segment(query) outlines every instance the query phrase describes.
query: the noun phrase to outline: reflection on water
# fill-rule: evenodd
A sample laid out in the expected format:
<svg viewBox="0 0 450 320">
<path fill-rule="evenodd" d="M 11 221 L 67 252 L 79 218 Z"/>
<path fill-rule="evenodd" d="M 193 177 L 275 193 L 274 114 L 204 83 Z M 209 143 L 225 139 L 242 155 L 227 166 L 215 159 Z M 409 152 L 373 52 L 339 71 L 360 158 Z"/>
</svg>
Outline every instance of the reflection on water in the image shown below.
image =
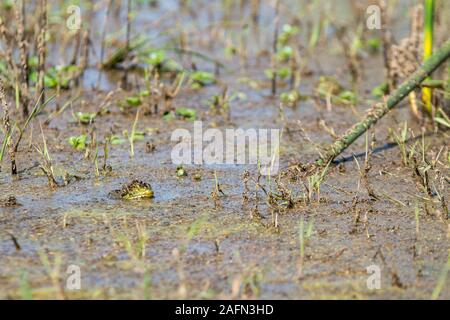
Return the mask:
<svg viewBox="0 0 450 320">
<path fill-rule="evenodd" d="M 226 62 L 224 50 L 227 44 L 244 42 L 250 58 L 265 49 L 270 50 L 272 42 L 274 14 L 273 1 L 265 0 L 260 1 L 256 17 L 250 1 L 186 1 L 167 0 L 163 1 L 135 1 L 131 34 L 132 38 L 145 35 L 149 41 L 145 50 L 166 47 L 180 47 L 193 48 L 220 61 Z M 284 0 L 281 5 L 280 26 L 286 23 L 298 25 L 301 31 L 299 35 L 306 47 L 314 24 L 318 19 L 323 21 L 321 33 L 326 37 L 325 45 L 331 45 L 335 32 L 335 26 L 348 25 L 351 29 L 365 18 L 365 8 L 374 1 L 352 1 L 348 0 L 328 1 Z M 89 68 L 83 78 L 83 84 L 86 89 L 96 86 L 99 78 L 97 67 L 100 59 L 102 30 L 105 23 L 107 1 L 92 2 L 88 1 L 81 1 L 82 24 L 89 25 L 91 44 L 89 59 Z M 109 56 L 125 41 L 126 15 L 126 1 L 114 1 L 106 23 L 106 48 L 105 57 Z M 68 37 L 67 33 L 52 32 L 52 39 L 48 62 L 53 65 L 67 63 L 63 57 L 72 57 L 76 42 L 74 36 Z M 421 1 L 400 0 L 390 2 L 390 8 L 393 13 L 391 25 L 394 35 L 398 38 L 405 36 L 409 29 L 408 8 Z M 51 30 L 58 31 L 65 22 L 67 2 L 54 0 L 50 1 L 51 11 L 49 18 Z M 103 72 L 98 89 L 109 90 L 116 87 L 118 79 L 114 72 Z M 191 67 L 192 59 L 178 56 L 177 59 L 187 68 Z M 29 10 L 34 10 L 33 4 L 30 4 Z"/>
</svg>

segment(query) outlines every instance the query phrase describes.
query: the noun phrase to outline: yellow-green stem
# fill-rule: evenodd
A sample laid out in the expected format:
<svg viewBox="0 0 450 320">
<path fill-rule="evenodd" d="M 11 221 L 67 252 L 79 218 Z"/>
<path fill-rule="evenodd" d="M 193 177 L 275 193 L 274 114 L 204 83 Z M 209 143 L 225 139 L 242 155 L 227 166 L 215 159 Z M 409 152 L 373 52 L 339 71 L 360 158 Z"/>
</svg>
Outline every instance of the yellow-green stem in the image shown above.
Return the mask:
<svg viewBox="0 0 450 320">
<path fill-rule="evenodd" d="M 423 47 L 424 51 L 423 57 L 424 61 L 428 59 L 432 55 L 433 49 L 433 35 L 434 13 L 434 0 L 425 0 L 425 12 L 424 35 L 424 40 Z M 422 99 L 424 106 L 425 110 L 432 116 L 432 88 L 422 88 Z"/>
</svg>

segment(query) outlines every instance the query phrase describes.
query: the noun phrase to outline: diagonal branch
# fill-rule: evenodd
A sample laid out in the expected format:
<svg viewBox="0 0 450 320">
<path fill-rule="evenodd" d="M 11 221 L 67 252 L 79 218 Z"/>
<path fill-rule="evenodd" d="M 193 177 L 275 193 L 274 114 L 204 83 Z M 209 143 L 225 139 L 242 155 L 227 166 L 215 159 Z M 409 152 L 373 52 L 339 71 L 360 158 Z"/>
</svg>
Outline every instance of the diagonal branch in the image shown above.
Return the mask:
<svg viewBox="0 0 450 320">
<path fill-rule="evenodd" d="M 450 57 L 450 40 L 447 40 L 429 59 L 425 61 L 421 67 L 415 72 L 399 87 L 390 95 L 386 103 L 379 103 L 371 108 L 365 118 L 352 127 L 340 138 L 328 147 L 324 154 L 316 161 L 316 165 L 323 166 L 333 160 L 354 142 L 358 138 L 399 103 L 411 92 L 416 88 L 435 70 Z"/>
</svg>

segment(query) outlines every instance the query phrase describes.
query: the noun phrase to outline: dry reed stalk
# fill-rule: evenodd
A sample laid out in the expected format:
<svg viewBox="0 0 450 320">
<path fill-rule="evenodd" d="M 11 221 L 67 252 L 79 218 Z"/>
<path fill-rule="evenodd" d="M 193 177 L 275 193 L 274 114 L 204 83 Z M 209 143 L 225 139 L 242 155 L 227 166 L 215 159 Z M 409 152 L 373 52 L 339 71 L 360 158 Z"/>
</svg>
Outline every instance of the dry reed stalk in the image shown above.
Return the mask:
<svg viewBox="0 0 450 320">
<path fill-rule="evenodd" d="M 46 48 L 46 41 L 45 36 L 46 38 L 47 20 L 47 0 L 40 0 L 40 11 L 39 24 L 38 22 L 39 28 L 39 33 L 37 41 L 38 59 L 38 80 L 36 88 L 36 98 L 43 92 L 42 98 L 40 101 L 41 107 L 45 98 L 45 70 Z"/>
<path fill-rule="evenodd" d="M 130 48 L 130 44 L 131 24 L 131 0 L 127 0 L 127 16 L 126 35 L 125 56 L 125 70 L 122 81 L 122 89 L 127 90 L 128 86 L 128 80 L 129 64 L 128 57 L 129 59 Z"/>
<path fill-rule="evenodd" d="M 391 78 L 395 81 L 401 78 L 406 78 L 416 70 L 420 65 L 421 58 L 420 56 L 421 36 L 421 32 L 423 24 L 423 5 L 419 5 L 413 8 L 413 12 L 410 35 L 409 37 L 402 40 L 399 45 L 393 45 L 391 49 L 391 54 L 389 64 L 390 64 Z M 421 118 L 417 105 L 415 93 L 411 92 L 409 96 L 411 110 L 413 114 L 417 119 Z"/>
<path fill-rule="evenodd" d="M 13 79 L 9 79 L 13 81 L 10 85 L 14 86 L 14 82 L 15 84 L 17 80 L 17 69 L 13 59 L 13 45 L 12 41 L 14 37 L 9 34 L 5 24 L 2 18 L 0 16 L 0 34 L 2 37 L 6 47 L 5 58 L 8 65 L 8 66 L 12 72 Z"/>
<path fill-rule="evenodd" d="M 255 26 L 258 25 L 259 21 L 260 14 L 259 12 L 260 4 L 260 0 L 251 0 L 251 13 L 252 21 Z"/>
<path fill-rule="evenodd" d="M 353 84 L 357 83 L 361 77 L 360 71 L 361 67 L 358 55 L 352 52 L 352 43 L 350 38 L 348 37 L 347 32 L 348 32 L 347 27 L 338 28 L 336 35 L 342 47 L 345 58 L 347 62 L 347 66 L 352 79 Z"/>
<path fill-rule="evenodd" d="M 275 13 L 274 30 L 273 45 L 272 70 L 273 74 L 272 75 L 272 95 L 276 95 L 277 83 L 277 50 L 278 39 L 279 19 L 279 12 L 280 0 L 275 0 Z"/>
<path fill-rule="evenodd" d="M 80 30 L 77 30 L 75 35 L 74 36 L 75 40 L 75 44 L 74 44 L 72 57 L 69 63 L 69 65 L 76 65 L 77 63 L 79 52 L 81 44 L 81 34 Z M 72 42 L 72 39 L 71 40 Z"/>
<path fill-rule="evenodd" d="M 82 73 L 83 74 L 86 69 L 88 65 L 89 53 L 90 40 L 89 37 L 89 31 L 87 30 L 85 30 L 83 34 L 83 40 L 82 38 L 83 48 L 82 57 L 80 61 L 80 77 Z"/>
<path fill-rule="evenodd" d="M 11 175 L 17 175 L 17 170 L 15 154 L 14 145 L 12 139 L 12 130 L 10 122 L 9 109 L 9 105 L 6 99 L 5 91 L 4 88 L 3 83 L 0 79 L 0 105 L 2 106 L 4 114 L 3 119 L 3 123 L 5 134 L 5 139 L 8 139 L 7 143 L 8 151 L 10 157 L 11 165 Z"/>
<path fill-rule="evenodd" d="M 393 43 L 392 35 L 389 30 L 388 26 L 390 25 L 390 17 L 388 13 L 386 2 L 383 0 L 378 0 L 378 4 L 381 9 L 381 18 L 383 23 L 382 30 L 382 37 L 383 57 L 383 61 L 385 70 L 385 74 L 388 84 L 388 93 L 394 90 L 394 88 L 396 85 L 395 80 L 391 76 L 392 72 L 390 66 L 391 54 L 390 50 Z"/>
<path fill-rule="evenodd" d="M 22 107 L 22 115 L 25 120 L 28 115 L 28 106 L 30 101 L 29 96 L 29 90 L 28 83 L 29 85 L 28 68 L 28 58 L 27 43 L 25 37 L 25 17 L 24 19 L 25 5 L 24 0 L 16 0 L 14 8 L 15 8 L 15 17 L 17 25 L 16 41 L 19 47 L 20 57 L 20 65 L 18 78 L 20 85 L 20 103 Z"/>
<path fill-rule="evenodd" d="M 78 49 L 81 55 L 80 64 L 77 72 L 71 77 L 71 81 L 74 81 L 76 85 L 78 85 L 82 76 L 83 76 L 85 72 L 88 67 L 89 61 L 89 50 L 92 43 L 91 42 L 89 27 L 85 27 L 83 32 L 79 31 L 80 44 Z M 92 19 L 92 10 L 90 10 L 87 15 L 87 21 L 86 26 L 90 26 Z"/>
<path fill-rule="evenodd" d="M 108 0 L 106 12 L 105 14 L 105 18 L 103 22 L 103 26 L 102 30 L 101 39 L 100 57 L 99 70 L 103 64 L 104 57 L 105 51 L 105 45 L 106 29 L 109 17 L 113 2 L 112 0 Z M 96 87 L 98 88 L 100 84 L 102 75 L 102 71 L 99 71 L 98 76 L 97 83 Z"/>
</svg>

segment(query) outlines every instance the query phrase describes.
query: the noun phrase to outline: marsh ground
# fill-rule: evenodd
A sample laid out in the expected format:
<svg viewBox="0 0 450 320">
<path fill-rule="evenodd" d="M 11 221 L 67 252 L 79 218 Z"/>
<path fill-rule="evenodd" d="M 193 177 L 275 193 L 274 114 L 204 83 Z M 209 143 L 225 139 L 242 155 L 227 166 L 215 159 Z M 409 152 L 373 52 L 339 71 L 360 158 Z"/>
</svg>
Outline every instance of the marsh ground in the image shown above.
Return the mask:
<svg viewBox="0 0 450 320">
<path fill-rule="evenodd" d="M 25 136 L 17 156 L 19 175 L 11 178 L 5 158 L 0 176 L 0 298 L 132 298 L 253 298 L 272 299 L 343 298 L 430 298 L 438 286 L 441 298 L 450 299 L 450 287 L 443 277 L 449 256 L 450 226 L 437 196 L 428 196 L 411 167 L 403 164 L 404 160 L 390 130 L 399 134 L 407 121 L 410 131 L 407 147 L 414 145 L 433 166 L 430 172 L 430 185 L 445 199 L 449 199 L 449 131 L 427 129 L 422 139 L 420 123 L 412 117 L 407 101 L 400 105 L 372 129 L 369 139 L 374 148 L 366 180 L 362 179 L 358 165 L 364 166 L 365 138 L 359 139 L 330 170 L 320 189 L 320 200 L 298 201 L 293 207 L 280 209 L 276 228 L 266 195 L 259 190 L 258 208 L 261 218 L 250 217 L 256 202 L 254 196 L 257 167 L 248 165 L 185 165 L 187 176 L 178 177 L 170 156 L 173 145 L 169 137 L 176 128 L 192 129 L 192 122 L 177 118 L 168 120 L 160 114 L 140 114 L 136 128 L 145 133 L 143 140 L 134 141 L 134 158 L 129 155 L 129 142 L 111 145 L 107 162 L 113 171 L 97 174 L 92 154 L 86 158 L 86 151 L 73 150 L 68 137 L 95 132 L 99 147 L 109 134 L 121 136 L 124 130 L 131 131 L 137 108 L 124 113 L 118 106 L 118 102 L 138 91 L 144 74 L 137 69 L 129 73 L 130 90 L 116 90 L 116 84 L 124 71 L 118 70 L 102 72 L 102 79 L 97 89 L 98 70 L 95 64 L 100 45 L 94 41 L 90 64 L 79 87 L 64 91 L 38 116 Z M 382 52 L 362 52 L 360 81 L 352 88 L 347 60 L 330 27 L 325 28 L 314 48 L 309 47 L 312 13 L 321 12 L 320 19 L 332 13 L 333 23 L 358 27 L 355 9 L 347 3 L 339 6 L 334 2 L 316 7 L 300 2 L 282 1 L 280 28 L 285 24 L 299 25 L 298 45 L 303 66 L 298 91 L 309 98 L 279 112 L 280 93 L 289 91 L 289 81 L 279 80 L 277 94 L 273 97 L 264 70 L 270 67 L 270 50 L 273 32 L 273 5 L 262 0 L 257 30 L 242 27 L 252 19 L 248 2 L 218 2 L 193 1 L 183 10 L 176 1 L 160 1 L 157 7 L 139 3 L 132 30 L 134 34 L 147 34 L 153 47 L 176 43 L 181 34 L 190 48 L 224 63 L 215 83 L 196 90 L 185 84 L 169 108 L 186 107 L 194 109 L 205 127 L 226 128 L 284 128 L 279 154 L 281 171 L 290 173 L 282 181 L 300 197 L 305 193 L 304 178 L 295 176 L 295 164 L 312 162 L 317 156 L 315 145 L 323 146 L 333 140 L 320 121 L 339 134 L 360 118 L 373 100 L 372 89 L 384 81 Z M 358 100 L 352 105 L 334 103 L 329 111 L 325 100 L 314 94 L 320 76 L 332 76 L 356 93 Z M 50 188 L 38 165 L 42 160 L 33 145 L 42 145 L 40 122 L 56 172 L 68 172 L 73 177 L 65 187 Z M 152 200 L 128 201 L 111 198 L 108 194 L 134 178 L 150 183 L 156 196 Z M 230 102 L 229 119 L 212 113 L 206 99 L 222 92 L 225 85 L 230 93 L 242 93 L 239 99 Z M 410 2 L 400 1 L 393 5 L 393 33 L 399 38 L 408 34 Z M 213 72 L 216 65 L 196 56 L 169 54 L 183 66 Z M 67 290 L 66 284 L 68 265 L 78 265 L 81 271 L 82 290 Z M 109 112 L 97 115 L 93 123 L 85 125 L 73 121 L 73 112 L 97 112 L 100 105 L 105 105 Z M 378 265 L 381 271 L 381 289 L 372 291 L 367 286 L 367 266 Z M 108 34 L 123 34 L 124 8 L 111 16 Z M 80 97 L 63 112 L 45 122 L 58 103 L 62 105 L 75 97 Z M 244 170 L 250 170 L 249 201 L 243 205 L 244 182 L 242 176 Z M 49 61 L 61 61 L 58 43 L 50 42 Z M 224 193 L 215 201 L 210 197 L 215 185 L 214 171 Z M 100 26 L 105 11 L 97 8 L 91 24 Z M 223 48 L 234 49 L 236 54 L 227 57 Z M 105 154 L 100 146 L 98 160 L 101 166 Z M 98 39 L 101 27 L 91 33 L 92 39 Z M 380 35 L 372 30 L 365 35 L 375 39 Z M 376 197 L 369 196 L 366 183 L 370 184 Z M 270 181 L 264 176 L 260 183 L 268 188 Z M 6 203 L 9 196 L 15 196 L 16 204 Z M 104 98 L 112 91 L 107 105 Z"/>
</svg>

